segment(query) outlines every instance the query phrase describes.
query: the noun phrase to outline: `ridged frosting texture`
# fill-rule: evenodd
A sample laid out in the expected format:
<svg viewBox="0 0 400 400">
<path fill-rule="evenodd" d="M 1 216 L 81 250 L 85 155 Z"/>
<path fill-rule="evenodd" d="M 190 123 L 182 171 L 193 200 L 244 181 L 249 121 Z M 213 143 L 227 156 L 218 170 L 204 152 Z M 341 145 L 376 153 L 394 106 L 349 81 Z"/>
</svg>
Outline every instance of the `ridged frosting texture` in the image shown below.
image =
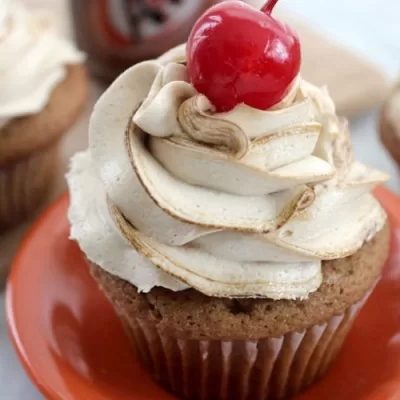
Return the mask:
<svg viewBox="0 0 400 400">
<path fill-rule="evenodd" d="M 370 193 L 375 186 L 387 179 L 386 175 L 354 161 L 347 123 L 336 117 L 334 105 L 326 90 L 317 88 L 298 77 L 281 103 L 267 111 L 257 110 L 241 104 L 228 113 L 216 113 L 206 97 L 196 92 L 188 80 L 184 61 L 185 47 L 180 46 L 159 59 L 138 64 L 122 74 L 104 94 L 95 106 L 90 123 L 90 145 L 87 151 L 74 157 L 68 178 L 71 195 L 69 215 L 71 223 L 71 239 L 76 239 L 88 258 L 108 271 L 130 282 L 143 292 L 160 285 L 176 291 L 191 287 L 211 296 L 228 297 L 266 297 L 274 299 L 305 298 L 319 287 L 322 280 L 321 261 L 344 257 L 354 253 L 383 227 L 386 217 L 380 205 Z"/>
<path fill-rule="evenodd" d="M 80 52 L 69 42 L 57 35 L 56 30 L 56 22 L 46 11 L 36 11 L 27 9 L 17 1 L 11 0 L 0 0 L 0 124 L 12 118 L 38 113 L 44 109 L 54 88 L 66 77 L 66 65 L 71 64 L 76 64 L 84 61 L 84 54 Z"/>
</svg>

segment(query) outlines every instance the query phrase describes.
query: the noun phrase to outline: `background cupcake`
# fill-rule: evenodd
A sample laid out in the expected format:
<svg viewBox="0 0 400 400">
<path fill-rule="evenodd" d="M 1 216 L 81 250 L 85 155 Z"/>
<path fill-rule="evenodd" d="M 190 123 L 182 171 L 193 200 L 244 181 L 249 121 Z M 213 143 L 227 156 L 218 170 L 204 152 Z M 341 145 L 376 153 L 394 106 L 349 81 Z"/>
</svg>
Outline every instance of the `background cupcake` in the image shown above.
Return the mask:
<svg viewBox="0 0 400 400">
<path fill-rule="evenodd" d="M 237 87 L 218 88 L 216 79 L 196 81 L 196 72 L 202 77 L 217 72 L 221 61 L 216 53 L 199 61 L 200 41 L 192 40 L 198 46 L 189 47 L 187 63 L 182 63 L 186 48 L 181 47 L 158 60 L 139 64 L 122 74 L 99 100 L 91 117 L 89 150 L 74 157 L 68 178 L 71 196 L 71 238 L 77 241 L 91 263 L 93 275 L 113 304 L 137 352 L 154 377 L 171 391 L 189 399 L 279 399 L 297 392 L 320 377 L 335 358 L 359 310 L 374 287 L 388 254 L 388 228 L 384 211 L 370 192 L 377 185 L 387 179 L 386 174 L 369 168 L 354 160 L 347 124 L 336 116 L 335 108 L 326 90 L 312 86 L 298 75 L 296 35 L 285 30 L 290 36 L 279 43 L 291 57 L 283 76 L 287 80 L 262 96 L 261 102 L 272 100 L 272 104 L 258 108 L 257 84 L 233 105 L 234 95 L 244 95 Z M 233 2 L 212 10 L 217 13 L 225 7 L 237 7 L 235 17 L 247 19 L 242 11 L 260 19 L 262 14 Z M 247 82 L 254 82 L 251 70 L 246 70 Z M 230 27 L 240 27 L 242 21 L 231 21 Z M 200 72 L 203 62 L 214 67 Z M 194 29 L 202 33 L 200 22 Z M 233 95 L 221 97 L 225 90 Z"/>
<path fill-rule="evenodd" d="M 400 164 L 400 85 L 397 83 L 386 100 L 383 106 L 380 117 L 380 126 L 379 124 L 381 141 L 389 153 L 398 164 Z"/>
<path fill-rule="evenodd" d="M 57 168 L 59 140 L 75 121 L 84 106 L 86 97 L 86 80 L 85 69 L 83 65 L 84 55 L 55 33 L 56 22 L 44 12 L 29 11 L 18 2 L 7 0 L 0 3 L 0 171 L 0 232 L 24 219 L 39 207 L 50 187 Z"/>
</svg>

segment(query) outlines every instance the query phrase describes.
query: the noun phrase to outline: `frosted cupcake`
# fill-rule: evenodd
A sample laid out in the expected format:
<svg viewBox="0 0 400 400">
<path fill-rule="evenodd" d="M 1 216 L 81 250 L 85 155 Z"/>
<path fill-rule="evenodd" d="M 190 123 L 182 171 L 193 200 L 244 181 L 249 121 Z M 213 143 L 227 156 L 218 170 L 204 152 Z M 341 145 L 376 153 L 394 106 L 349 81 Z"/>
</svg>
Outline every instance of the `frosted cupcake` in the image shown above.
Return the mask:
<svg viewBox="0 0 400 400">
<path fill-rule="evenodd" d="M 380 119 L 380 136 L 383 144 L 389 153 L 398 164 L 400 164 L 400 85 L 397 83 L 386 100 L 382 108 Z"/>
<path fill-rule="evenodd" d="M 187 46 L 179 46 L 159 59 L 138 64 L 122 74 L 97 102 L 91 118 L 89 150 L 74 156 L 69 174 L 71 238 L 77 241 L 90 263 L 92 274 L 110 300 L 124 325 L 133 347 L 154 378 L 170 391 L 189 399 L 277 399 L 296 393 L 313 382 L 325 372 L 337 355 L 356 316 L 379 278 L 388 253 L 388 229 L 385 212 L 370 191 L 387 178 L 386 174 L 354 161 L 347 123 L 336 116 L 335 109 L 326 89 L 315 87 L 299 77 L 300 48 L 295 34 L 271 18 L 272 0 L 260 12 L 238 2 L 226 2 L 209 10 L 195 26 Z M 254 22 L 268 28 L 266 38 L 259 32 L 248 42 Z M 254 60 L 256 46 L 267 49 L 263 40 L 269 43 L 269 52 Z M 229 21 L 229 35 L 223 36 L 219 29 Z M 210 77 L 222 65 L 227 67 L 221 75 Z"/>
<path fill-rule="evenodd" d="M 46 13 L 29 11 L 16 1 L 2 0 L 0 4 L 0 231 L 16 224 L 28 216 L 39 207 L 51 185 L 57 166 L 59 140 L 75 121 L 84 106 L 86 95 L 86 80 L 85 69 L 83 65 L 84 55 L 78 51 L 69 43 L 57 35 L 54 30 L 54 22 Z"/>
</svg>

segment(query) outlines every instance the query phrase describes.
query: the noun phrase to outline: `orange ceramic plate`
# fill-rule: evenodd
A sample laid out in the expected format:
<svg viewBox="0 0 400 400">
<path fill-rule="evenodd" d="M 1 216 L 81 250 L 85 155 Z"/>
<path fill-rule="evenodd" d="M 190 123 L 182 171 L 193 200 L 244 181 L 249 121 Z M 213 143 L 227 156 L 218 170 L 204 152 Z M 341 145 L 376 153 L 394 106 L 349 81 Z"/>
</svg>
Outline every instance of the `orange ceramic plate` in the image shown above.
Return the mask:
<svg viewBox="0 0 400 400">
<path fill-rule="evenodd" d="M 82 255 L 77 246 L 68 240 L 69 227 L 66 216 L 68 197 L 64 196 L 51 207 L 36 224 L 25 240 L 13 266 L 7 290 L 7 311 L 10 333 L 19 356 L 26 370 L 36 385 L 49 400 L 166 400 L 175 398 L 156 385 L 140 367 L 135 357 L 131 352 L 123 331 L 112 309 L 90 276 Z M 392 226 L 392 253 L 381 281 L 360 315 L 340 357 L 330 371 L 318 384 L 297 399 L 302 400 L 383 400 L 400 399 L 400 270 L 399 266 L 400 258 L 400 200 L 392 193 L 382 187 L 376 193 L 390 215 Z"/>
</svg>

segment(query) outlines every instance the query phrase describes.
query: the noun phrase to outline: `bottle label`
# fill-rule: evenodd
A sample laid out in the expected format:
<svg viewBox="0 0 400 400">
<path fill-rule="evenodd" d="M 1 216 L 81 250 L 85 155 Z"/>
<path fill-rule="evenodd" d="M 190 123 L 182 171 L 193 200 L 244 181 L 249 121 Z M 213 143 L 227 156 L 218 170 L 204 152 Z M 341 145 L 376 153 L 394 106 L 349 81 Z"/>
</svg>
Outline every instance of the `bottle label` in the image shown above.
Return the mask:
<svg viewBox="0 0 400 400">
<path fill-rule="evenodd" d="M 95 1 L 100 7 L 97 8 L 99 15 L 101 29 L 107 38 L 112 44 L 122 46 L 127 46 L 147 40 L 161 37 L 178 29 L 194 16 L 198 14 L 204 5 L 204 0 L 100 0 L 99 2 Z"/>
</svg>

